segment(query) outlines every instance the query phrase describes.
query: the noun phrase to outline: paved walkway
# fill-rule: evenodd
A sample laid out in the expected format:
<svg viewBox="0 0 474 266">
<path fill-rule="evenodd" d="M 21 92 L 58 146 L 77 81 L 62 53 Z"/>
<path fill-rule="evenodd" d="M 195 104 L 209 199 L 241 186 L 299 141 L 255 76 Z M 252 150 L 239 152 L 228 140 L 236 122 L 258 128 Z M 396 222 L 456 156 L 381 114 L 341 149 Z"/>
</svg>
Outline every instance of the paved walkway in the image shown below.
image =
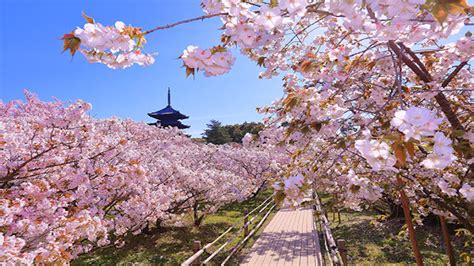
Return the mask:
<svg viewBox="0 0 474 266">
<path fill-rule="evenodd" d="M 318 235 L 314 225 L 313 213 L 311 208 L 301 208 L 296 210 L 286 209 L 279 210 L 264 230 L 253 246 L 250 253 L 242 260 L 241 265 L 323 265 L 322 257 L 320 249 Z"/>
</svg>

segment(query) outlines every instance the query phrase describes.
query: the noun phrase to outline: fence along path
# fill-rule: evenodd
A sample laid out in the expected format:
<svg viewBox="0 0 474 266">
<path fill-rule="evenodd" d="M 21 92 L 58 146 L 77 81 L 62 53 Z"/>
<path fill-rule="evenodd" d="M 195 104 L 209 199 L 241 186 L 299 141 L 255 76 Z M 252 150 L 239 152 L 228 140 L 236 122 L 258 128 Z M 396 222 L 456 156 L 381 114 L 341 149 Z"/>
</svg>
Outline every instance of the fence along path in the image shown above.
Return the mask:
<svg viewBox="0 0 474 266">
<path fill-rule="evenodd" d="M 291 209 L 280 209 L 273 218 L 261 234 L 253 246 L 249 254 L 242 260 L 240 265 L 323 265 L 323 259 L 319 243 L 318 231 L 316 230 L 312 208 L 304 208 L 302 207 L 295 210 Z"/>
<path fill-rule="evenodd" d="M 200 248 L 200 241 L 194 241 L 195 247 L 194 254 L 181 264 L 181 266 L 208 264 L 218 254 L 223 251 L 226 246 L 240 235 L 243 230 L 244 235 L 244 239 L 238 242 L 237 245 L 232 248 L 229 254 L 220 265 L 225 265 L 230 259 L 248 240 L 263 224 L 275 207 L 271 196 L 258 206 L 246 214 L 245 217 L 235 223 L 231 226 L 223 233 L 213 241 Z M 220 246 L 201 263 L 202 256 L 209 252 L 210 248 L 216 245 L 217 242 L 233 230 L 234 229 L 238 229 L 237 233 Z M 250 225 L 254 224 L 258 216 L 263 216 L 258 223 L 254 225 L 253 229 L 249 233 Z M 242 227 L 236 227 L 243 220 L 244 223 Z M 254 213 L 253 217 L 249 216 Z"/>
</svg>

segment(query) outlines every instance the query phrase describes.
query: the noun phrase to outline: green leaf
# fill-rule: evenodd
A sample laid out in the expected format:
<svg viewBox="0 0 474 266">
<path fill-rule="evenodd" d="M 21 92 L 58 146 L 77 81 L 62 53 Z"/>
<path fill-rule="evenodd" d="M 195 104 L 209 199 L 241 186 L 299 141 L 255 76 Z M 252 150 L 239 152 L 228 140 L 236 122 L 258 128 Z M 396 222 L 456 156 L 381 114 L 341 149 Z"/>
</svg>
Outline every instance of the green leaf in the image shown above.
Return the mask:
<svg viewBox="0 0 474 266">
<path fill-rule="evenodd" d="M 226 52 L 227 50 L 224 46 L 218 45 L 219 46 L 215 46 L 210 49 L 211 53 L 214 54 L 220 52 Z"/>
<path fill-rule="evenodd" d="M 336 145 L 337 148 L 341 149 L 345 149 L 347 147 L 346 144 L 345 140 L 343 139 L 342 139 L 338 141 Z"/>
<path fill-rule="evenodd" d="M 274 196 L 274 200 L 277 205 L 281 204 L 284 200 L 286 197 L 286 196 L 283 191 L 277 191 Z"/>
<path fill-rule="evenodd" d="M 466 0 L 434 0 L 436 1 L 431 1 L 428 9 L 436 19 L 439 23 L 443 23 L 446 19 L 449 14 L 455 15 L 466 14 L 466 12 L 470 7 Z"/>
<path fill-rule="evenodd" d="M 313 122 L 312 124 L 311 122 L 311 127 L 317 131 L 319 132 L 320 131 L 322 127 L 322 123 L 320 122 Z"/>
<path fill-rule="evenodd" d="M 453 136 L 458 137 L 462 137 L 465 133 L 465 131 L 460 129 L 455 130 L 453 132 Z"/>
<path fill-rule="evenodd" d="M 438 5 L 434 6 L 431 13 L 439 23 L 443 23 L 446 19 L 448 15 L 448 13 L 446 9 L 441 5 Z"/>
<path fill-rule="evenodd" d="M 390 141 L 396 141 L 400 140 L 400 134 L 398 133 L 394 133 L 392 134 L 391 134 L 383 136 L 384 139 Z"/>
<path fill-rule="evenodd" d="M 353 185 L 350 187 L 350 191 L 355 194 L 356 193 L 360 190 L 361 187 L 358 185 Z"/>
<path fill-rule="evenodd" d="M 73 32 L 72 32 L 68 34 L 64 34 L 64 36 L 59 40 L 63 40 L 63 52 L 69 50 L 72 56 L 74 56 L 76 52 L 79 48 L 81 43 L 81 40 L 73 34 L 75 33 Z"/>
<path fill-rule="evenodd" d="M 406 149 L 408 153 L 412 159 L 415 157 L 415 147 L 413 142 L 407 142 L 405 145 Z"/>
<path fill-rule="evenodd" d="M 388 121 L 383 122 L 381 126 L 382 129 L 389 129 L 391 124 L 390 125 L 390 120 L 386 120 Z"/>
<path fill-rule="evenodd" d="M 301 133 L 305 134 L 309 132 L 310 132 L 310 128 L 307 126 L 303 126 L 303 128 L 302 126 L 300 130 L 301 132 Z"/>
<path fill-rule="evenodd" d="M 88 23 L 94 24 L 95 22 L 93 18 L 88 16 L 83 12 L 85 11 L 82 11 L 82 16 L 86 21 Z"/>
<path fill-rule="evenodd" d="M 367 67 L 370 71 L 371 70 L 374 68 L 377 63 L 376 61 L 373 61 L 369 63 L 368 62 Z"/>
<path fill-rule="evenodd" d="M 186 66 L 186 77 L 190 77 L 188 76 L 193 75 L 194 77 L 195 73 L 195 69 L 193 68 L 191 68 Z"/>
<path fill-rule="evenodd" d="M 293 94 L 290 94 L 283 100 L 284 110 L 286 112 L 292 111 L 290 110 L 294 107 L 295 107 L 298 102 L 298 98 Z"/>
<path fill-rule="evenodd" d="M 455 231 L 455 235 L 458 237 L 460 237 L 464 235 L 469 235 L 470 233 L 467 229 L 461 228 L 453 230 Z"/>
<path fill-rule="evenodd" d="M 301 71 L 307 73 L 305 72 L 309 72 L 311 70 L 313 61 L 311 60 L 307 60 L 303 61 L 300 65 Z"/>
<path fill-rule="evenodd" d="M 405 146 L 399 143 L 400 142 L 396 142 L 391 145 L 398 163 L 400 166 L 404 166 L 406 162 L 407 157 L 406 152 Z"/>
</svg>

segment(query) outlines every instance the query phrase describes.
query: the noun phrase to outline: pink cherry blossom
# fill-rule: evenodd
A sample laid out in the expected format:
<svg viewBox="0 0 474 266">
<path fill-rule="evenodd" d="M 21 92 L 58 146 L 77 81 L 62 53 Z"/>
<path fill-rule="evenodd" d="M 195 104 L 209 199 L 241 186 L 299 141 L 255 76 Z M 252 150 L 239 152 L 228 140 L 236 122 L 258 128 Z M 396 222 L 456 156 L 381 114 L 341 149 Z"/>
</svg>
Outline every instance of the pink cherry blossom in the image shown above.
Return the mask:
<svg viewBox="0 0 474 266">
<path fill-rule="evenodd" d="M 231 202 L 244 200 L 256 193 L 284 168 L 286 157 L 273 151 L 273 147 L 268 145 L 243 147 L 239 145 L 218 146 L 195 143 L 176 128 L 160 128 L 132 121 L 113 118 L 104 120 L 91 118 L 88 113 L 92 106 L 80 100 L 66 105 L 58 101 L 42 102 L 33 94 L 26 92 L 27 102 L 17 101 L 0 104 L 0 195 L 0 227 L 4 229 L 0 234 L 0 260 L 9 263 L 67 263 L 78 255 L 94 248 L 115 243 L 120 246 L 128 233 L 137 234 L 146 228 L 154 227 L 163 221 L 174 220 L 190 209 L 194 209 L 200 215 L 216 211 L 219 207 Z"/>
<path fill-rule="evenodd" d="M 185 51 L 184 49 L 183 54 L 181 57 L 185 66 L 191 69 L 199 70 L 203 70 L 206 76 L 215 76 L 224 74 L 228 72 L 234 63 L 235 59 L 229 51 L 221 51 L 220 49 L 216 51 L 212 51 L 211 49 L 202 50 L 195 46 L 189 46 Z"/>
<path fill-rule="evenodd" d="M 203 0 L 202 4 L 205 15 L 199 19 L 218 19 L 222 22 L 220 44 L 208 50 L 191 46 L 183 53 L 182 58 L 188 74 L 200 69 L 208 76 L 224 74 L 230 70 L 234 60 L 227 50 L 234 47 L 260 67 L 258 78 L 282 78 L 283 97 L 260 109 L 267 127 L 255 137 L 245 139 L 246 148 L 265 147 L 285 157 L 279 161 L 280 171 L 271 183 L 279 193 L 299 201 L 308 186 L 329 193 L 339 199 L 338 205 L 358 209 L 366 207 L 379 197 L 395 197 L 399 191 L 398 178 L 404 181 L 403 189 L 410 199 L 411 210 L 419 213 L 413 217 L 425 216 L 431 213 L 440 214 L 464 224 L 472 232 L 474 225 L 464 222 L 472 220 L 466 207 L 471 197 L 471 185 L 464 177 L 469 174 L 473 160 L 466 141 L 472 141 L 471 108 L 473 84 L 472 60 L 473 50 L 472 33 L 463 34 L 471 23 L 469 13 L 461 10 L 449 10 L 444 16 L 436 11 L 438 3 L 421 0 L 390 1 L 386 0 L 352 1 L 331 0 L 314 3 L 296 0 L 285 0 L 253 3 L 235 0 Z M 285 193 L 285 180 L 295 176 L 303 176 L 306 184 L 293 186 Z M 110 56 L 99 57 L 86 55 L 92 61 L 110 64 L 116 61 Z M 198 175 L 210 187 L 219 179 L 205 179 L 213 173 L 204 171 Z M 226 150 L 227 158 L 220 167 L 239 168 Z M 198 167 L 203 161 L 196 161 L 180 168 L 182 174 Z M 106 44 L 92 35 L 90 41 L 100 47 Z M 448 207 L 438 204 L 437 198 L 444 199 Z M 105 29 L 91 27 L 90 32 L 101 32 Z M 64 121 L 53 121 L 57 124 L 68 123 Z M 196 190 L 203 193 L 197 182 Z M 34 191 L 35 197 L 42 194 Z M 235 185 L 231 190 L 242 187 Z"/>
</svg>

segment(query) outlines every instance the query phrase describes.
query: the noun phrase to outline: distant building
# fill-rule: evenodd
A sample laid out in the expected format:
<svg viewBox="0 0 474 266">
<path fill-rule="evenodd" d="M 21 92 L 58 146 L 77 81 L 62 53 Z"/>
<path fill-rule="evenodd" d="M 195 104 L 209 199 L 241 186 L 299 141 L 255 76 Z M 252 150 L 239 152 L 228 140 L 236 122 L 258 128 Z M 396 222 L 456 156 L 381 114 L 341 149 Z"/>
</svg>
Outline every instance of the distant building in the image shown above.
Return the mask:
<svg viewBox="0 0 474 266">
<path fill-rule="evenodd" d="M 158 111 L 150 113 L 148 113 L 149 116 L 158 120 L 154 123 L 149 123 L 149 125 L 159 126 L 166 127 L 176 127 L 180 129 L 185 129 L 190 127 L 190 126 L 182 124 L 180 120 L 186 119 L 190 117 L 187 116 L 182 114 L 178 111 L 172 108 L 171 105 L 171 97 L 170 90 L 168 87 L 168 105 L 164 108 Z"/>
</svg>

